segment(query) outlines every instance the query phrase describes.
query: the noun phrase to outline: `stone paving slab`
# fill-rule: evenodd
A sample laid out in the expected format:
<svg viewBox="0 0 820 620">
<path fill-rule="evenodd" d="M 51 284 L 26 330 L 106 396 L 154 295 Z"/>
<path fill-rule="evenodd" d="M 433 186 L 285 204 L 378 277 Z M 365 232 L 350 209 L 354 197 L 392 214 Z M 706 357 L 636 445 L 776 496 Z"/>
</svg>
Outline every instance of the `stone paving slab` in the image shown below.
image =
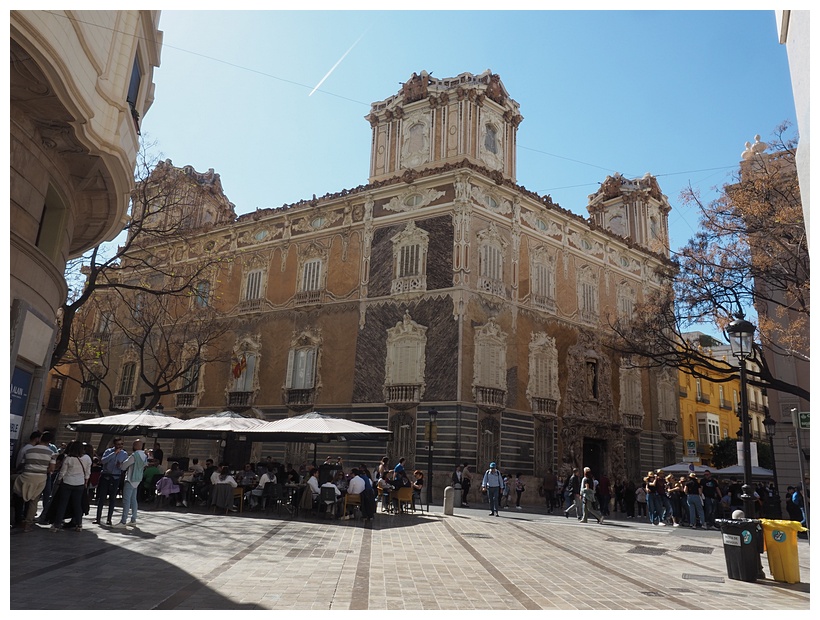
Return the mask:
<svg viewBox="0 0 820 620">
<path fill-rule="evenodd" d="M 809 543 L 798 541 L 801 584 L 777 583 L 770 578 L 765 554 L 762 561 L 768 578 L 751 583 L 728 579 L 720 532 L 656 527 L 640 522 L 615 519 L 600 525 L 545 514 L 518 512 L 490 518 L 484 509 L 462 509 L 447 517 L 434 507 L 432 514 L 378 515 L 372 530 L 360 522 L 266 516 L 255 513 L 215 515 L 199 511 L 140 511 L 138 529 L 119 530 L 93 525 L 86 518 L 84 531 L 51 532 L 45 527 L 24 535 L 20 529 L 10 530 L 10 609 L 38 609 L 299 610 L 647 610 L 810 610 Z"/>
</svg>

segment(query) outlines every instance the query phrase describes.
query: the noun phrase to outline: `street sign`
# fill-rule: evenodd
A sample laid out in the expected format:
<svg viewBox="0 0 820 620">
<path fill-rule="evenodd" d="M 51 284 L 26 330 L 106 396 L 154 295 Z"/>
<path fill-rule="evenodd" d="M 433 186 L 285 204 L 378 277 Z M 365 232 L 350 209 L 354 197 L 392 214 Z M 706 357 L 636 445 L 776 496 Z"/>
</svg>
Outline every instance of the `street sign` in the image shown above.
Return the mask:
<svg viewBox="0 0 820 620">
<path fill-rule="evenodd" d="M 697 442 L 694 440 L 686 440 L 686 457 L 692 458 L 697 456 Z"/>
<path fill-rule="evenodd" d="M 798 420 L 798 425 L 800 429 L 806 430 L 810 430 L 810 412 L 806 411 L 806 412 L 797 412 Z"/>
</svg>

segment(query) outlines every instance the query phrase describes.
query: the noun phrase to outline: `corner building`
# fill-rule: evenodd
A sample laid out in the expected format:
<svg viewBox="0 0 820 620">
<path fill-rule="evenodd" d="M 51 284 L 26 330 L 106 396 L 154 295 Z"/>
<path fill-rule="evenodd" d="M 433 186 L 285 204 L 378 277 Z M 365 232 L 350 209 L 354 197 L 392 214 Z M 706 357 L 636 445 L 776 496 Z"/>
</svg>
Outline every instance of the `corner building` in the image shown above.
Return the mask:
<svg viewBox="0 0 820 620">
<path fill-rule="evenodd" d="M 493 459 L 506 471 L 539 476 L 551 469 L 567 476 L 573 466 L 587 465 L 613 479 L 638 476 L 646 468 L 672 462 L 680 452 L 677 371 L 652 372 L 632 367 L 602 345 L 610 321 L 625 314 L 661 283 L 655 273 L 666 257 L 668 201 L 650 174 L 636 180 L 611 175 L 590 199 L 589 221 L 516 184 L 516 135 L 522 116 L 497 75 L 487 72 L 444 79 L 414 74 L 393 97 L 374 103 L 367 118 L 373 131 L 369 184 L 280 208 L 260 210 L 233 219 L 228 211 L 212 214 L 195 247 L 231 256 L 230 263 L 205 286 L 215 293 L 213 303 L 232 321 L 232 364 L 214 364 L 200 371 L 198 394 L 184 396 L 186 417 L 207 414 L 229 407 L 273 420 L 312 409 L 393 430 L 387 453 L 393 462 L 404 455 L 410 467 L 426 468 L 425 424 L 431 407 L 439 412 L 433 471 L 448 475 L 458 462 L 468 462 L 481 473 Z M 381 443 L 351 442 L 318 446 L 320 451 L 344 455 L 348 464 L 375 463 L 385 454 Z M 262 445 L 257 452 L 298 463 L 313 457 L 308 445 Z M 189 455 L 204 458 L 205 445 L 192 440 Z M 434 484 L 439 499 L 443 484 Z"/>
<path fill-rule="evenodd" d="M 10 225 L 11 431 L 12 455 L 20 438 L 24 444 L 37 423 L 55 338 L 58 310 L 68 295 L 64 273 L 67 261 L 78 257 L 101 242 L 115 238 L 125 225 L 139 146 L 140 120 L 154 102 L 153 68 L 160 65 L 162 34 L 158 29 L 160 11 L 14 10 L 10 12 L 10 148 L 9 221 Z M 51 389 L 62 388 L 62 379 L 52 377 Z"/>
</svg>

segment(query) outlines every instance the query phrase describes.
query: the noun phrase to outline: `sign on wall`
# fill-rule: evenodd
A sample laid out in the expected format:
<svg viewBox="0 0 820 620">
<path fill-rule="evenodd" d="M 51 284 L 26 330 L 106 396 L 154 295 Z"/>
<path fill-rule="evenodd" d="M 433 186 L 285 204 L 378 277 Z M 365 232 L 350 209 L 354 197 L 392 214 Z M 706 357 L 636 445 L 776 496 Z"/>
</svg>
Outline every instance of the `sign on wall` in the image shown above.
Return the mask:
<svg viewBox="0 0 820 620">
<path fill-rule="evenodd" d="M 10 403 L 11 421 L 11 429 L 10 433 L 11 451 L 10 456 L 14 454 L 15 447 L 20 437 L 20 433 L 26 409 L 31 381 L 32 377 L 32 373 L 18 367 L 15 367 L 12 379 L 10 391 L 11 405 Z"/>
</svg>

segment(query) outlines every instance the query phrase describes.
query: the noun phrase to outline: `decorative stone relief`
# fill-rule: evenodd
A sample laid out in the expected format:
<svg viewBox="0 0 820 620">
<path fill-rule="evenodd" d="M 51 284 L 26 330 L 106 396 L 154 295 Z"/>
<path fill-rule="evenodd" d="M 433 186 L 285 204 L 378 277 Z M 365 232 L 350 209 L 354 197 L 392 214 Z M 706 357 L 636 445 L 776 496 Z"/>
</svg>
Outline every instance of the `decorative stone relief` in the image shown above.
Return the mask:
<svg viewBox="0 0 820 620">
<path fill-rule="evenodd" d="M 490 189 L 470 184 L 470 196 L 475 203 L 495 213 L 507 215 L 512 213 L 513 209 L 511 202 L 503 198 L 496 192 Z"/>
<path fill-rule="evenodd" d="M 613 399 L 611 387 L 611 366 L 609 358 L 598 353 L 597 349 L 599 345 L 595 339 L 583 330 L 579 335 L 578 342 L 568 349 L 566 397 L 568 401 L 565 416 L 585 418 L 607 423 L 615 421 Z"/>
<path fill-rule="evenodd" d="M 428 162 L 430 158 L 430 131 L 431 123 L 429 111 L 419 111 L 407 116 L 402 125 L 401 168 L 412 168 Z"/>
<path fill-rule="evenodd" d="M 504 163 L 503 153 L 504 155 L 503 141 L 504 123 L 502 118 L 492 110 L 484 106 L 482 113 L 479 141 L 479 158 L 492 170 L 499 170 L 503 169 Z"/>
<path fill-rule="evenodd" d="M 292 225 L 292 229 L 301 232 L 314 232 L 326 229 L 334 225 L 343 218 L 343 214 L 336 211 L 328 212 L 316 212 L 296 220 L 295 224 Z"/>
<path fill-rule="evenodd" d="M 431 188 L 425 189 L 411 189 L 392 198 L 383 208 L 390 211 L 399 212 L 410 212 L 424 207 L 443 196 L 445 192 L 436 190 Z"/>
</svg>

